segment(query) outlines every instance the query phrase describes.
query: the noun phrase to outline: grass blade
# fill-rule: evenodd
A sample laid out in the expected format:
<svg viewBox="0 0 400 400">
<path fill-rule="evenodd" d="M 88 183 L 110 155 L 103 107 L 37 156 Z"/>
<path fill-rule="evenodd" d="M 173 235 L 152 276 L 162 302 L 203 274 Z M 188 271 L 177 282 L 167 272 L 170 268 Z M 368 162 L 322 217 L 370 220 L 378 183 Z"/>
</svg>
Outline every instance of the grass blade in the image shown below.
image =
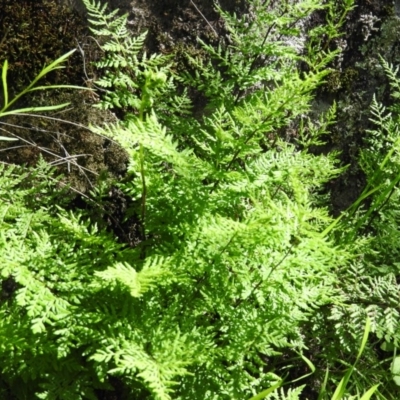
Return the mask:
<svg viewBox="0 0 400 400">
<path fill-rule="evenodd" d="M 58 65 L 60 64 L 76 51 L 76 49 L 74 49 L 63 55 L 54 61 L 44 68 L 43 69 L 36 77 L 32 82 L 30 87 L 31 87 L 39 80 L 44 76 L 50 72 L 56 69 L 64 68 L 65 67 Z"/>
<path fill-rule="evenodd" d="M 66 107 L 71 103 L 63 103 L 63 104 L 48 106 L 36 107 L 32 107 L 21 109 L 14 110 L 2 113 L 1 116 L 10 115 L 14 115 L 22 113 L 38 112 L 47 111 L 51 111 Z"/>
<path fill-rule="evenodd" d="M 7 137 L 3 136 L 0 136 L 0 141 L 16 141 L 19 139 Z"/>
<path fill-rule="evenodd" d="M 369 318 L 367 318 L 363 336 L 359 350 L 355 361 L 351 368 L 347 371 L 337 387 L 332 397 L 332 400 L 340 400 L 345 395 L 346 387 L 354 370 L 355 366 L 362 354 L 365 348 L 367 342 L 371 327 L 371 322 Z"/>
<path fill-rule="evenodd" d="M 1 109 L 3 110 L 7 108 L 8 102 L 8 95 L 7 76 L 8 64 L 8 60 L 5 60 L 2 69 L 2 80 L 4 99 L 4 107 Z M 0 112 L 1 114 L 1 110 Z"/>
<path fill-rule="evenodd" d="M 370 388 L 360 399 L 361 400 L 370 400 L 371 396 L 372 396 L 379 386 L 379 384 L 377 384 Z"/>
<path fill-rule="evenodd" d="M 51 85 L 49 86 L 39 86 L 29 89 L 29 93 L 30 92 L 38 90 L 57 89 L 76 89 L 85 90 L 94 91 L 92 88 L 84 87 L 73 85 Z"/>
<path fill-rule="evenodd" d="M 314 364 L 306 357 L 303 354 L 299 353 L 298 353 L 299 355 L 305 363 L 306 363 L 310 370 L 310 372 L 303 375 L 287 383 L 293 383 L 306 378 L 313 374 L 316 370 L 316 368 Z"/>
<path fill-rule="evenodd" d="M 273 392 L 281 386 L 283 381 L 281 380 L 274 385 L 267 389 L 254 396 L 250 399 L 248 400 L 260 400 L 264 399 L 267 395 Z"/>
<path fill-rule="evenodd" d="M 322 384 L 320 392 L 317 400 L 322 400 L 324 395 L 326 392 L 326 388 L 329 376 L 329 365 L 326 370 L 324 380 Z"/>
</svg>

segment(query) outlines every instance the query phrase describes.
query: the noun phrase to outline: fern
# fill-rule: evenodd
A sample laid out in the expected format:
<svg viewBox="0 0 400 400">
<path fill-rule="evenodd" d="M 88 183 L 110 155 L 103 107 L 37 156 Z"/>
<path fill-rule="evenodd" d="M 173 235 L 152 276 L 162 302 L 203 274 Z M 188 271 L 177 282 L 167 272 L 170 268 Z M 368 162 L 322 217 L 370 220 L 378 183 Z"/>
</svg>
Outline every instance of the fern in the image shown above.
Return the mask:
<svg viewBox="0 0 400 400">
<path fill-rule="evenodd" d="M 163 337 L 185 337 L 180 350 L 169 350 L 183 367 L 170 369 L 167 359 L 147 367 L 153 378 L 137 369 L 147 356 L 132 348 L 131 366 L 114 369 L 109 373 L 132 374 L 144 380 L 155 397 L 168 398 L 172 385 L 161 386 L 162 378 L 170 381 L 169 371 L 178 371 L 179 384 L 175 389 L 174 398 L 242 398 L 269 384 L 272 378 L 263 371 L 262 357 L 273 357 L 288 348 L 305 349 L 301 324 L 337 296 L 335 266 L 348 264 L 355 257 L 344 247 L 335 247 L 330 239 L 321 234 L 331 221 L 326 208 L 313 206 L 319 187 L 342 171 L 335 167 L 335 154 L 316 156 L 307 151 L 308 146 L 320 143 L 334 117 L 334 110 L 316 127 L 306 117 L 314 90 L 328 73 L 324 66 L 335 55 L 327 53 L 317 62 L 309 55 L 310 71 L 307 75 L 296 70 L 302 52 L 290 41 L 277 43 L 277 38 L 299 35 L 298 21 L 323 5 L 314 2 L 299 2 L 287 16 L 278 6 L 273 18 L 259 2 L 251 2 L 252 13 L 245 17 L 251 29 L 242 29 L 246 21 L 224 14 L 233 43 L 215 50 L 203 43 L 210 60 L 189 59 L 195 72 L 180 78 L 159 64 L 144 56 L 121 74 L 136 77 L 135 102 L 124 122 L 93 129 L 118 141 L 130 155 L 129 178 L 119 187 L 138 203 L 133 212 L 141 217 L 143 240 L 136 250 L 146 259 L 163 258 L 163 270 L 170 272 L 157 287 L 142 295 L 143 331 L 152 336 L 156 314 L 158 330 Z M 190 100 L 183 95 L 171 99 L 174 78 L 181 84 L 202 92 L 209 100 L 204 117 L 196 118 L 190 112 Z M 127 290 L 136 298 L 138 273 L 120 266 L 101 274 L 115 287 L 124 279 Z M 289 143 L 278 133 L 298 120 L 298 143 Z M 109 82 L 120 74 L 111 67 L 105 73 Z M 157 348 L 159 336 L 147 337 L 152 349 Z M 294 398 L 300 394 L 299 389 L 288 393 Z M 104 100 L 110 106 L 117 106 L 107 96 Z M 179 104 L 187 105 L 183 113 L 179 113 Z M 268 22 L 273 32 L 268 38 Z"/>
<path fill-rule="evenodd" d="M 373 383 L 386 383 L 377 390 L 379 398 L 389 398 L 396 392 L 389 372 L 392 359 L 390 352 L 384 358 L 375 350 L 378 344 L 383 349 L 388 348 L 392 351 L 399 346 L 400 332 L 398 299 L 399 295 L 398 273 L 399 237 L 398 233 L 399 219 L 399 146 L 398 115 L 399 82 L 396 76 L 397 70 L 381 59 L 383 68 L 389 79 L 395 103 L 387 109 L 373 98 L 371 105 L 371 122 L 376 126 L 367 132 L 366 145 L 360 155 L 360 164 L 367 176 L 367 184 L 359 199 L 351 206 L 345 215 L 337 232 L 338 240 L 345 244 L 357 239 L 360 247 L 356 250 L 360 254 L 351 267 L 340 268 L 342 302 L 334 306 L 329 317 L 335 324 L 336 336 L 331 348 L 326 352 L 334 359 L 334 347 L 339 345 L 346 357 L 355 351 L 354 338 L 360 336 L 366 316 L 371 320 L 371 331 L 376 335 L 377 343 L 367 347 L 365 357 L 363 370 L 369 370 L 368 374 L 358 369 L 354 385 L 356 389 L 362 392 Z"/>
<path fill-rule="evenodd" d="M 301 386 L 295 389 L 290 389 L 286 392 L 282 389 L 267 396 L 266 399 L 281 400 L 301 400 L 300 396 L 304 387 L 305 386 Z"/>
<path fill-rule="evenodd" d="M 317 122 L 308 117 L 315 90 L 329 72 L 327 66 L 338 52 L 329 52 L 321 37 L 332 41 L 353 3 L 349 0 L 336 16 L 334 3 L 314 0 L 280 2 L 249 1 L 249 12 L 240 18 L 219 10 L 231 37 L 216 49 L 201 42 L 207 58 L 188 57 L 192 70 L 178 78 L 169 57 L 146 54 L 142 49 L 146 34 L 132 38 L 123 16 L 94 1 L 84 0 L 105 58 L 96 64 L 103 74 L 97 84 L 106 90 L 99 107 L 123 110 L 121 122 L 92 129 L 117 141 L 128 153 L 130 161 L 127 177 L 116 185 L 131 199 L 129 214 L 139 217 L 141 230 L 136 246 L 127 247 L 84 215 L 55 207 L 57 191 L 45 166 L 23 175 L 3 167 L 0 176 L 0 256 L 2 282 L 11 287 L 0 301 L 0 358 L 8 360 L 1 369 L 3 381 L 17 391 L 19 379 L 26 380 L 19 397 L 72 399 L 95 398 L 97 389 L 111 389 L 112 378 L 117 378 L 131 399 L 239 399 L 251 397 L 286 377 L 291 387 L 268 394 L 270 399 L 300 399 L 304 386 L 295 387 L 300 367 L 302 378 L 312 375 L 302 370 L 309 350 L 319 367 L 333 367 L 324 394 L 331 395 L 345 368 L 352 366 L 367 314 L 377 339 L 398 345 L 397 264 L 393 261 L 397 252 L 397 116 L 386 116 L 384 108 L 374 104 L 378 152 L 364 158 L 365 170 L 373 173 L 364 196 L 339 222 L 330 217 L 322 186 L 341 173 L 335 153 L 324 155 L 310 150 L 321 144 L 335 117 L 335 106 Z M 385 382 L 386 377 L 373 345 L 368 345 L 345 395 L 371 386 L 365 371 L 375 371 L 374 379 Z M 316 10 L 327 10 L 328 26 L 306 32 L 304 21 Z M 203 94 L 207 104 L 201 115 L 195 113 L 188 93 Z M 380 128 L 389 133 L 386 144 L 380 137 Z M 373 195 L 370 210 L 362 202 Z M 324 381 L 319 370 L 313 383 Z M 47 193 L 52 197 L 51 207 L 46 204 Z M 390 242 L 390 254 L 381 252 Z M 43 183 L 33 188 L 35 179 Z"/>
<path fill-rule="evenodd" d="M 103 337 L 97 324 L 102 320 L 106 331 L 111 327 L 113 334 L 103 332 L 104 337 L 116 340 L 124 330 L 131 331 L 119 320 L 115 306 L 109 303 L 104 307 L 104 291 L 109 285 L 99 285 L 100 276 L 107 279 L 114 270 L 114 278 L 123 285 L 133 286 L 129 275 L 118 273 L 121 265 L 126 265 L 134 260 L 114 239 L 78 216 L 59 210 L 48 208 L 44 205 L 57 191 L 48 167 L 42 165 L 35 171 L 25 173 L 2 167 L 0 196 L 1 200 L 1 222 L 0 253 L 2 286 L 9 289 L 3 291 L 0 306 L 1 319 L 0 326 L 1 345 L 0 350 L 1 357 L 10 361 L 2 367 L 2 378 L 13 385 L 22 377 L 25 381 L 24 390 L 19 396 L 29 396 L 32 391 L 40 397 L 55 396 L 65 399 L 94 398 L 94 387 L 107 387 L 104 377 L 104 366 L 92 362 L 90 357 L 100 350 L 96 343 Z M 140 294 L 152 287 L 152 281 L 161 275 L 156 272 L 160 261 L 154 260 L 147 264 L 139 274 L 135 294 Z M 118 366 L 113 359 L 106 371 Z M 129 302 L 124 305 L 123 314 L 128 312 Z M 76 349 L 81 349 L 81 356 L 76 357 Z M 82 351 L 87 361 L 82 363 Z M 32 195 L 36 200 L 32 205 Z"/>
<path fill-rule="evenodd" d="M 166 90 L 162 88 L 165 83 L 171 93 L 174 88 L 171 81 L 167 82 L 165 73 L 168 69 L 168 63 L 169 57 L 160 55 L 152 55 L 148 57 L 142 50 L 147 32 L 133 38 L 127 28 L 127 14 L 116 18 L 117 9 L 106 15 L 106 5 L 89 0 L 83 0 L 90 17 L 91 29 L 93 33 L 100 37 L 106 37 L 106 42 L 101 46 L 106 56 L 94 65 L 107 72 L 95 83 L 107 91 L 107 92 L 99 106 L 105 109 L 117 107 L 129 114 L 134 110 L 140 113 L 146 112 L 155 100 Z"/>
</svg>

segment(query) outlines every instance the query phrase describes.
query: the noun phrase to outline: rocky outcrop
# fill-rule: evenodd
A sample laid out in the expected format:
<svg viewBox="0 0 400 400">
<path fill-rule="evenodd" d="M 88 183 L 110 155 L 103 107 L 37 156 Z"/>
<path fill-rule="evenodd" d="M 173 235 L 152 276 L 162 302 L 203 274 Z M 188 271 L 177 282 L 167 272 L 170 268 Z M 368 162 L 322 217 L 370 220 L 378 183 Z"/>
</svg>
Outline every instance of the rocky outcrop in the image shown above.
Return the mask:
<svg viewBox="0 0 400 400">
<path fill-rule="evenodd" d="M 388 92 L 388 83 L 379 60 L 379 56 L 396 65 L 400 62 L 399 24 L 400 12 L 400 0 L 356 0 L 356 7 L 347 18 L 343 36 L 335 41 L 332 46 L 343 50 L 342 56 L 332 65 L 333 70 L 318 94 L 313 108 L 316 113 L 326 110 L 335 100 L 338 105 L 338 121 L 329 140 L 329 148 L 341 150 L 344 164 L 352 164 L 346 175 L 332 184 L 332 201 L 336 211 L 346 208 L 357 196 L 364 184 L 363 174 L 357 166 L 356 157 L 369 126 L 369 108 L 373 94 L 386 104 L 391 101 Z M 39 1 L 21 0 L 3 0 L 0 5 L 0 63 L 7 57 L 12 68 L 10 77 L 16 89 L 25 83 L 47 62 L 79 45 L 79 50 L 69 62 L 66 73 L 50 77 L 57 83 L 90 84 L 97 75 L 89 63 L 98 57 L 98 50 L 88 31 L 82 0 L 43 0 Z M 216 44 L 225 38 L 226 32 L 222 21 L 215 9 L 212 0 L 108 0 L 110 10 L 118 8 L 124 13 L 129 13 L 129 21 L 133 34 L 148 30 L 147 49 L 167 54 L 173 52 L 179 57 L 187 52 L 195 53 L 201 51 L 195 39 L 199 37 L 208 42 Z M 117 174 L 124 173 L 124 157 L 115 153 L 111 146 L 101 138 L 91 138 L 87 132 L 47 122 L 46 126 L 55 132 L 62 132 L 64 139 L 54 143 L 53 136 L 34 130 L 35 143 L 59 154 L 90 154 L 80 160 L 86 168 L 96 171 L 106 168 Z M 52 101 L 65 101 L 65 95 L 73 102 L 73 109 L 63 114 L 63 118 L 84 124 L 100 121 L 105 116 L 91 111 L 92 100 L 86 94 L 73 94 L 54 95 Z M 4 157 L 11 162 L 34 162 L 39 153 L 36 148 L 28 146 L 19 150 L 0 153 L 0 157 Z M 220 0 L 221 7 L 231 12 L 242 13 L 246 11 L 246 0 Z M 320 13 L 311 19 L 310 23 L 318 24 L 324 22 L 324 14 Z M 82 190 L 86 190 L 85 178 L 76 178 Z M 37 120 L 23 123 L 35 127 Z M 24 135 L 33 135 L 31 131 Z"/>
<path fill-rule="evenodd" d="M 378 101 L 388 105 L 391 101 L 389 94 L 389 85 L 380 61 L 380 57 L 395 65 L 400 64 L 400 1 L 374 0 L 356 2 L 357 7 L 350 13 L 345 24 L 343 37 L 335 44 L 343 49 L 343 53 L 317 97 L 315 104 L 316 109 L 324 110 L 336 100 L 338 107 L 337 123 L 334 128 L 330 140 L 331 148 L 341 150 L 343 164 L 350 165 L 346 174 L 331 185 L 333 209 L 337 212 L 346 208 L 356 199 L 362 190 L 365 183 L 364 176 L 357 163 L 357 157 L 359 150 L 364 144 L 368 129 L 372 127 L 370 116 L 370 106 L 374 94 Z"/>
</svg>

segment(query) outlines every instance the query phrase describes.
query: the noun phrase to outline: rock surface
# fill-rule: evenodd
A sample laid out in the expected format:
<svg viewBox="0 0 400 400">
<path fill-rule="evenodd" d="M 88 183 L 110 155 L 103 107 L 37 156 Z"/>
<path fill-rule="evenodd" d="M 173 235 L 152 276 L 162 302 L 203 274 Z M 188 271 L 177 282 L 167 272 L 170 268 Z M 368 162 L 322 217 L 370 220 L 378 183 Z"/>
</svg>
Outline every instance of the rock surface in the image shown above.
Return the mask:
<svg viewBox="0 0 400 400">
<path fill-rule="evenodd" d="M 364 184 L 364 177 L 356 162 L 357 153 L 371 125 L 369 121 L 369 109 L 373 95 L 386 104 L 390 102 L 388 83 L 379 60 L 379 56 L 396 65 L 400 62 L 399 28 L 400 0 L 356 0 L 356 7 L 347 18 L 343 36 L 331 45 L 343 50 L 325 84 L 319 92 L 314 103 L 314 110 L 317 114 L 325 110 L 336 100 L 338 107 L 338 121 L 329 140 L 329 148 L 341 150 L 343 163 L 351 165 L 346 174 L 331 185 L 333 209 L 337 212 L 344 209 L 358 196 Z M 82 0 L 33 1 L 29 0 L 3 0 L 0 5 L 0 38 L 4 39 L 0 45 L 0 62 L 7 58 L 12 66 L 11 76 L 16 89 L 33 77 L 31 73 L 39 71 L 44 62 L 51 60 L 79 45 L 81 51 L 77 51 L 69 63 L 66 75 L 49 77 L 58 83 L 91 84 L 96 74 L 89 62 L 100 56 L 88 30 Z M 130 26 L 134 34 L 148 29 L 147 49 L 151 52 L 174 53 L 179 54 L 201 51 L 196 38 L 215 44 L 224 39 L 226 32 L 222 21 L 210 0 L 109 0 L 109 10 L 119 8 L 121 13 L 128 13 Z M 45 133 L 35 132 L 35 143 L 43 147 L 47 147 L 61 156 L 67 154 L 91 154 L 80 160 L 84 167 L 96 172 L 106 167 L 117 175 L 122 174 L 125 168 L 126 158 L 101 138 L 93 138 L 81 130 L 65 128 L 52 121 L 51 131 L 66 133 L 65 138 L 58 145 Z M 84 94 L 55 95 L 54 101 L 64 101 L 65 95 L 72 101 L 74 109 L 63 114 L 63 118 L 84 124 L 101 121 L 102 115 L 87 112 L 94 101 Z M 35 162 L 39 153 L 38 147 L 27 146 L 23 149 L 0 153 L 0 157 L 11 162 Z M 246 11 L 246 0 L 221 0 L 220 4 L 223 9 L 240 14 Z M 82 176 L 82 172 L 75 168 L 77 185 L 84 192 L 88 187 L 87 179 Z M 310 23 L 321 23 L 324 19 L 323 14 L 316 14 Z M 35 121 L 25 123 L 34 128 Z M 84 72 L 82 58 L 86 58 Z"/>
</svg>

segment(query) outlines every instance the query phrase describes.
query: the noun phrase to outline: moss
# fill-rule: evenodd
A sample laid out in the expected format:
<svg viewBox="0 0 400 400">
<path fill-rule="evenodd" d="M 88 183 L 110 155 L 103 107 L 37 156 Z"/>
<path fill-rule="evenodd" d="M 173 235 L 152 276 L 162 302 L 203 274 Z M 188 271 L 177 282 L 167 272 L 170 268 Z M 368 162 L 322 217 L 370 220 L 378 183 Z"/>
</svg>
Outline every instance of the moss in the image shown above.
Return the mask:
<svg viewBox="0 0 400 400">
<path fill-rule="evenodd" d="M 58 6 L 56 1 L 44 0 L 35 2 L 24 0 L 19 1 L 7 0 L 1 0 L 0 5 L 0 64 L 7 58 L 10 65 L 10 81 L 14 90 L 19 90 L 27 84 L 42 68 L 46 64 L 72 49 L 76 47 L 76 38 L 84 35 L 87 29 L 86 22 L 67 8 Z M 66 69 L 55 73 L 48 77 L 48 82 L 57 83 L 82 83 L 81 68 L 76 68 L 81 62 L 78 54 L 70 59 Z"/>
<path fill-rule="evenodd" d="M 326 84 L 325 89 L 328 93 L 334 93 L 343 90 L 347 91 L 350 90 L 357 79 L 359 75 L 357 68 L 349 67 L 342 71 L 336 70 L 332 71 L 330 75 L 328 76 Z"/>
<path fill-rule="evenodd" d="M 395 6 L 392 2 L 392 4 L 388 3 L 389 4 L 384 4 L 383 8 L 382 10 L 385 15 L 389 17 L 394 17 L 396 14 Z"/>
<path fill-rule="evenodd" d="M 89 91 L 50 90 L 45 92 L 36 92 L 19 100 L 17 107 L 52 105 L 68 102 L 70 106 L 66 109 L 56 112 L 46 114 L 50 119 L 44 117 L 12 116 L 2 118 L 1 123 L 12 124 L 5 126 L 7 130 L 21 139 L 17 142 L 0 142 L 0 160 L 10 163 L 34 165 L 42 155 L 45 160 L 58 166 L 69 185 L 82 192 L 87 192 L 101 170 L 108 170 L 111 175 L 119 176 L 125 172 L 127 156 L 121 149 L 89 131 L 84 126 L 94 125 L 109 122 L 113 114 L 92 108 L 93 104 L 96 100 Z M 43 0 L 35 2 L 24 0 L 1 0 L 0 5 L 0 65 L 7 59 L 9 63 L 9 92 L 11 97 L 26 86 L 44 66 L 77 46 L 77 40 L 85 50 L 86 66 L 89 76 L 96 76 L 90 61 L 96 58 L 98 51 L 94 41 L 85 40 L 87 29 L 87 22 L 63 3 L 50 0 Z M 66 62 L 66 68 L 54 72 L 40 82 L 44 85 L 57 84 L 66 84 L 85 85 L 82 56 L 78 51 Z M 72 121 L 73 125 L 62 121 Z"/>
</svg>

